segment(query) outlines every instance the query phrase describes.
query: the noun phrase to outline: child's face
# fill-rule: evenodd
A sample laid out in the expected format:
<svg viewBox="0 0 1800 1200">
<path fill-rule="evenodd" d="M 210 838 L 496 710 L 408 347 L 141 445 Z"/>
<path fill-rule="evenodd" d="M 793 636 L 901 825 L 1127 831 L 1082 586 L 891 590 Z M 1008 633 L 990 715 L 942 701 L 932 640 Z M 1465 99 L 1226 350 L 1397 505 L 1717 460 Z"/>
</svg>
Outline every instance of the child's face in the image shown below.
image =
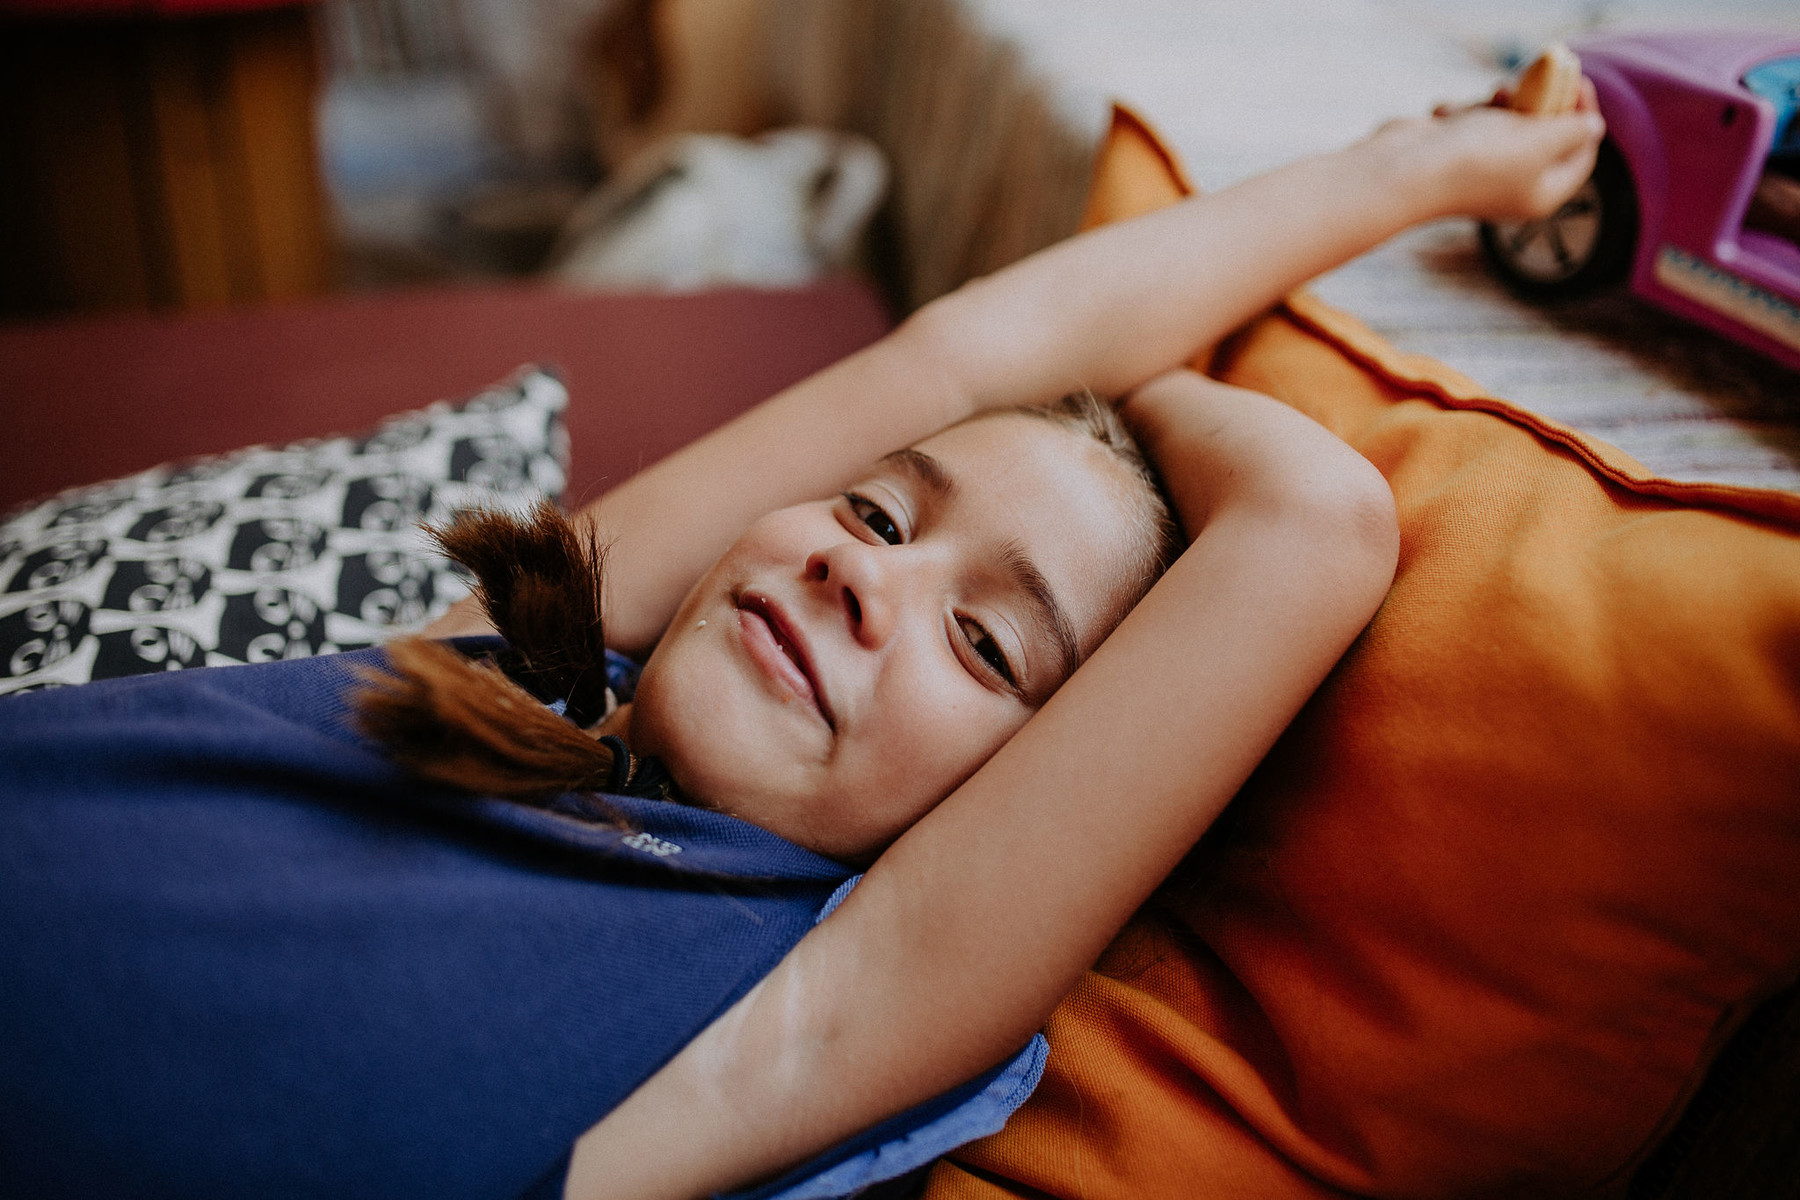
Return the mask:
<svg viewBox="0 0 1800 1200">
<path fill-rule="evenodd" d="M 633 749 L 662 758 L 688 798 L 745 819 L 823 853 L 852 860 L 871 857 L 964 781 L 1018 729 L 1116 623 L 1149 549 L 1134 509 L 1133 482 L 1111 453 L 1091 439 L 1046 422 L 1014 415 L 960 424 L 877 464 L 842 498 L 780 509 L 754 524 L 690 592 L 642 673 L 631 718 Z"/>
</svg>

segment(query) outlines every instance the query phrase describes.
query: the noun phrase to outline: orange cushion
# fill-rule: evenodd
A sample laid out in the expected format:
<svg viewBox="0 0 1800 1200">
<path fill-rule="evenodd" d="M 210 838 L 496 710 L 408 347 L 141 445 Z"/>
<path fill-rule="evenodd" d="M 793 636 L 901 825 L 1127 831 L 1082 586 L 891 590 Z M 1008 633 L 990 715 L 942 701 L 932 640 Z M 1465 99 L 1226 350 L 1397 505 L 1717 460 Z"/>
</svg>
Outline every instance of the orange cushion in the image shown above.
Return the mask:
<svg viewBox="0 0 1800 1200">
<path fill-rule="evenodd" d="M 1615 1192 L 1679 1110 L 1715 1052 L 1746 1012 L 1800 969 L 1800 495 L 1658 480 L 1620 451 L 1498 401 L 1443 365 L 1399 352 L 1303 291 L 1226 343 L 1211 365 L 1220 378 L 1278 396 L 1331 428 L 1381 468 L 1395 491 L 1403 540 L 1397 581 L 1373 623 L 1277 745 L 1184 873 L 1148 904 L 1049 1022 L 1052 1051 L 1044 1085 L 1001 1134 L 971 1146 L 932 1175 L 931 1200 L 1002 1194 L 1108 1198 L 1549 1195 Z M 1089 219 L 1114 220 L 1173 201 L 1187 189 L 1171 156 L 1139 120 L 1120 111 L 1097 178 Z"/>
</svg>

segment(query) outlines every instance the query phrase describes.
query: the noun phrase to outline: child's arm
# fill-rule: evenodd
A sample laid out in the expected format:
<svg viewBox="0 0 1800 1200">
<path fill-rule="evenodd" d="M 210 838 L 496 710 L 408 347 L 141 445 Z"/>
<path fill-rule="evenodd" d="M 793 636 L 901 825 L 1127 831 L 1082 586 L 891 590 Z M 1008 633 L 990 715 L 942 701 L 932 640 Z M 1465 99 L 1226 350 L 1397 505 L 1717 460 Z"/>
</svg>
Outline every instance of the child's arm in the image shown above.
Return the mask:
<svg viewBox="0 0 1800 1200">
<path fill-rule="evenodd" d="M 1530 119 L 1495 109 L 1477 109 L 1429 120 L 1394 122 L 1370 139 L 1132 221 L 1070 239 L 931 303 L 880 342 L 787 390 L 622 484 L 585 510 L 615 545 L 609 559 L 607 641 L 631 653 L 651 647 L 688 588 L 755 518 L 778 507 L 829 494 L 874 459 L 987 407 L 1047 401 L 1083 385 L 1104 396 L 1120 395 L 1185 361 L 1300 284 L 1420 221 L 1454 213 L 1497 217 L 1543 214 L 1587 176 L 1600 132 L 1594 112 Z M 433 628 L 439 635 L 471 629 L 465 617 Z"/>
<path fill-rule="evenodd" d="M 976 405 L 1052 398 L 1081 383 L 1103 396 L 1123 395 L 1148 379 L 1185 362 L 1306 281 L 1345 262 L 1414 224 L 1455 214 L 1500 219 L 1549 215 L 1590 174 L 1603 128 L 1589 84 L 1580 111 L 1555 118 L 1532 118 L 1486 106 L 1391 122 L 1372 136 L 1341 151 L 1301 160 L 1226 189 L 1074 238 L 959 290 L 920 311 L 914 321 L 939 324 L 939 350 L 954 355 L 951 376 Z"/>
<path fill-rule="evenodd" d="M 1392 576 L 1397 544 L 1391 496 L 1375 468 L 1322 428 L 1279 402 L 1181 370 L 1145 385 L 1123 411 L 1167 477 L 1184 527 L 1199 532 L 1190 548 L 1097 652 L 990 762 L 886 852 L 840 910 L 800 943 L 775 971 L 579 1142 L 565 1196 L 692 1197 L 775 1170 L 968 1078 L 1019 1048 L 1122 924 L 1207 827 L 1374 611 Z"/>
<path fill-rule="evenodd" d="M 1283 404 L 1178 371 L 1139 388 L 1123 411 L 1165 473 L 1192 545 L 1161 582 L 1039 714 L 978 773 L 888 850 L 849 900 L 752 991 L 578 1143 L 567 1196 L 690 1196 L 774 1171 L 970 1076 L 1018 1048 L 1124 921 L 1203 832 L 1374 611 L 1392 574 L 1397 540 L 1386 485 L 1362 457 Z M 951 373 L 971 405 L 1023 380 L 1041 397 L 1060 392 L 1077 366 L 1097 388 L 1124 388 L 1155 359 L 1177 358 L 1228 329 L 1309 275 L 1415 217 L 1459 208 L 1493 216 L 1548 210 L 1584 178 L 1598 130 L 1585 120 L 1522 126 L 1509 114 L 1485 112 L 1389 127 L 1371 141 L 1031 260 L 931 309 L 928 322 L 962 310 L 968 323 L 934 333 L 969 352 L 1004 329 L 1041 286 L 1063 288 L 1039 313 L 1075 343 L 1057 347 L 1029 321 L 1010 330 L 1032 353 L 964 363 Z M 1011 279 L 1032 283 L 1004 305 L 992 299 Z M 1114 321 L 1114 306 L 1133 307 L 1132 319 Z"/>
</svg>

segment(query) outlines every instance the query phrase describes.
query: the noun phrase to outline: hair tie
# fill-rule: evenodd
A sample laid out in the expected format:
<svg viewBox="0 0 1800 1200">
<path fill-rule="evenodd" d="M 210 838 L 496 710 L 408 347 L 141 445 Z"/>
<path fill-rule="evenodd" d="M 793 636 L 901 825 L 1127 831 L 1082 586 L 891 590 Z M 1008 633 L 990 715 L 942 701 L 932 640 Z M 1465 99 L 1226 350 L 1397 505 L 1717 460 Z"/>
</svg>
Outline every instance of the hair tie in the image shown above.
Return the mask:
<svg viewBox="0 0 1800 1200">
<path fill-rule="evenodd" d="M 632 757 L 626 744 L 619 736 L 607 735 L 597 739 L 598 743 L 606 747 L 611 753 L 612 758 L 610 771 L 603 791 L 614 794 L 627 794 L 626 789 L 629 785 L 632 772 Z"/>
<path fill-rule="evenodd" d="M 668 799 L 673 791 L 673 779 L 658 758 L 634 756 L 622 739 L 614 735 L 606 735 L 596 740 L 612 753 L 612 762 L 607 781 L 602 790 L 610 794 L 649 799 Z"/>
</svg>

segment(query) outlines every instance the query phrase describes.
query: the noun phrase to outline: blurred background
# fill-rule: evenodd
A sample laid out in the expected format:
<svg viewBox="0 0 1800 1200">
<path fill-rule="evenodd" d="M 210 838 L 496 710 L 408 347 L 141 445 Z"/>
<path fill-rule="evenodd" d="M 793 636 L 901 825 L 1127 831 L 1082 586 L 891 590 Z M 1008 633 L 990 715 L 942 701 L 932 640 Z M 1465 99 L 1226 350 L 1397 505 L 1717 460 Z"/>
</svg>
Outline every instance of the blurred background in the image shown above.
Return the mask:
<svg viewBox="0 0 1800 1200">
<path fill-rule="evenodd" d="M 0 0 L 0 321 L 137 310 L 181 312 L 354 292 L 538 278 L 563 287 L 692 288 L 734 283 L 775 287 L 853 269 L 871 278 L 895 315 L 1071 231 L 1112 97 L 1127 99 L 1171 137 L 1204 189 L 1359 136 L 1388 116 L 1482 96 L 1550 39 L 1599 30 L 1694 27 L 1800 28 L 1795 0 L 1258 0 L 403 0 Z M 1547 315 L 1511 300 L 1480 267 L 1464 223 L 1419 231 L 1319 282 L 1319 290 L 1404 346 L 1442 356 L 1496 391 L 1611 438 L 1662 470 L 1800 488 L 1794 375 L 1617 296 Z M 829 131 L 777 143 L 682 139 L 693 132 L 746 136 L 793 126 Z M 1587 348 L 1547 377 L 1533 337 Z"/>
<path fill-rule="evenodd" d="M 799 120 L 864 126 L 889 151 L 930 158 L 931 148 L 897 144 L 913 126 L 944 139 L 930 109 L 972 102 L 969 119 L 994 131 L 1040 100 L 1048 107 L 1011 133 L 1039 142 L 1051 189 L 1080 178 L 1112 95 L 1128 98 L 1172 135 L 1203 187 L 1354 138 L 1386 116 L 1480 94 L 1549 39 L 1597 29 L 1713 25 L 1800 27 L 1800 7 L 1789 0 L 1518 0 L 1505 6 L 1448 0 L 1114 0 L 1106 5 L 1060 0 L 259 0 L 0 0 L 0 168 L 12 182 L 0 202 L 0 304 L 9 317 L 112 308 L 214 305 L 434 280 L 527 274 L 543 266 L 579 198 L 655 138 L 681 129 L 748 133 Z M 1055 231 L 1051 213 L 1001 214 L 1024 229 L 988 229 L 1011 251 Z M 928 278 L 889 288 L 913 304 L 947 280 Z M 881 79 L 889 95 L 862 96 L 850 71 Z M 979 149 L 996 160 L 1030 153 L 992 139 Z M 934 152 L 974 176 L 985 174 L 947 144 Z M 927 187 L 940 202 L 960 189 L 947 178 Z"/>
</svg>

